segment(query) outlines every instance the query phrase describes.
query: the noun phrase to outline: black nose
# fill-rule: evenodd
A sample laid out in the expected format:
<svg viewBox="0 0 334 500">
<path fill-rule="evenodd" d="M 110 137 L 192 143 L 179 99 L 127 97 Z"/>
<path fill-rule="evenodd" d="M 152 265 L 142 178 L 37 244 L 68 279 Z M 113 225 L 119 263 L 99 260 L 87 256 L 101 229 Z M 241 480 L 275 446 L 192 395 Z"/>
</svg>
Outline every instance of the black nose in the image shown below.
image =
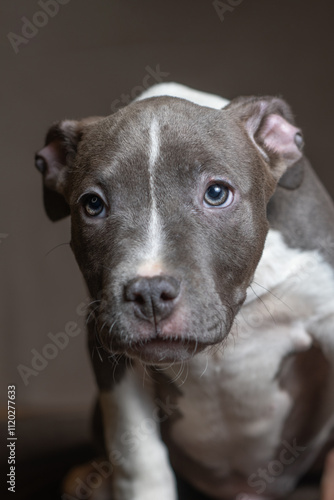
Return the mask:
<svg viewBox="0 0 334 500">
<path fill-rule="evenodd" d="M 134 311 L 137 317 L 157 323 L 161 320 L 168 317 L 174 309 L 175 304 L 175 300 L 178 296 L 180 291 L 180 283 L 174 278 L 167 276 L 157 276 L 149 278 L 143 277 L 139 277 L 132 280 L 125 286 L 125 300 L 134 303 Z"/>
</svg>

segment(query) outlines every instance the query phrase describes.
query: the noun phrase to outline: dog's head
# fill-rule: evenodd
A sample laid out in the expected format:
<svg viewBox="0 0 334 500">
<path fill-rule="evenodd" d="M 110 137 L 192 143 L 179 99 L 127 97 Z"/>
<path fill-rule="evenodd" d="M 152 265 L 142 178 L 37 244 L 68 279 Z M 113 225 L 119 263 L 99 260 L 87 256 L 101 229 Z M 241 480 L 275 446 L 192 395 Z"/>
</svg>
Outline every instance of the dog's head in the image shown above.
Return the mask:
<svg viewBox="0 0 334 500">
<path fill-rule="evenodd" d="M 43 174 L 45 207 L 50 219 L 56 220 L 70 213 L 72 220 L 72 234 L 71 245 L 96 307 L 96 328 L 103 345 L 113 352 L 141 358 L 144 362 L 155 363 L 186 359 L 207 346 L 219 342 L 228 334 L 235 316 L 242 304 L 263 250 L 268 227 L 266 208 L 278 181 L 301 157 L 301 133 L 293 124 L 289 108 L 282 100 L 274 98 L 239 98 L 222 110 L 205 108 L 181 99 L 169 97 L 159 97 L 133 103 L 109 117 L 60 122 L 49 129 L 45 147 L 36 155 L 36 166 Z"/>
</svg>

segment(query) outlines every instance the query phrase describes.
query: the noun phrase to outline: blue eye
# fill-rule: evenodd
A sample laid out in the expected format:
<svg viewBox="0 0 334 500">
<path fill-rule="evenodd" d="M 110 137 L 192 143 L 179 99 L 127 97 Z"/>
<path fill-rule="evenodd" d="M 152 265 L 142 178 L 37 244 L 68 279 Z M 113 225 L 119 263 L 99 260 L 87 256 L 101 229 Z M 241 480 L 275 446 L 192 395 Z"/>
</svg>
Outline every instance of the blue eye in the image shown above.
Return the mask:
<svg viewBox="0 0 334 500">
<path fill-rule="evenodd" d="M 210 206 L 218 207 L 227 206 L 233 201 L 233 196 L 232 192 L 228 187 L 221 183 L 216 183 L 208 187 L 205 193 L 204 197 L 204 201 Z"/>
<path fill-rule="evenodd" d="M 95 194 L 89 194 L 84 197 L 83 204 L 85 210 L 88 216 L 95 217 L 101 214 L 104 210 L 105 206 L 103 201 L 100 197 Z"/>
</svg>

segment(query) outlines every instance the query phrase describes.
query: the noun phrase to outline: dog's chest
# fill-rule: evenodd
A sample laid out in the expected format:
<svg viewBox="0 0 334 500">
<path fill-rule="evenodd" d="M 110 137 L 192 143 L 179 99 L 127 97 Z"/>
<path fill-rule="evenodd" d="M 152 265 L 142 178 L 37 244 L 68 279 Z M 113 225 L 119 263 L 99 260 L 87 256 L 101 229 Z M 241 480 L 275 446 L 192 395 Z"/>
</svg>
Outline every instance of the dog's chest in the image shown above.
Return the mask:
<svg viewBox="0 0 334 500">
<path fill-rule="evenodd" d="M 214 352 L 198 356 L 194 365 L 189 367 L 188 376 L 185 369 L 179 380 L 180 385 L 186 377 L 186 381 L 180 387 L 182 394 L 178 401 L 178 408 L 182 417 L 175 422 L 171 430 L 171 439 L 193 459 L 202 462 L 205 467 L 211 469 L 219 469 L 220 474 L 225 476 L 236 470 L 247 475 L 251 474 L 256 466 L 260 466 L 273 457 L 280 441 L 285 420 L 291 408 L 293 402 L 288 392 L 281 388 L 277 378 L 282 360 L 287 354 L 310 345 L 311 339 L 300 324 L 282 325 L 266 330 L 264 326 L 257 334 L 256 339 L 245 336 L 238 338 L 234 331 L 225 347 Z"/>
<path fill-rule="evenodd" d="M 286 420 L 295 402 L 289 391 L 281 385 L 280 372 L 284 360 L 290 355 L 308 350 L 314 341 L 326 350 L 329 346 L 334 353 L 332 336 L 334 313 L 334 284 L 333 271 L 316 252 L 303 252 L 287 248 L 278 232 L 270 231 L 264 253 L 254 278 L 254 283 L 245 304 L 242 308 L 224 345 L 196 356 L 186 367 L 174 367 L 169 370 L 169 375 L 174 377 L 180 372 L 177 382 L 182 395 L 178 399 L 179 410 L 182 416 L 174 422 L 170 429 L 170 437 L 177 447 L 186 450 L 187 456 L 209 469 L 216 470 L 223 479 L 236 471 L 246 478 L 264 464 L 272 460 L 280 446 Z M 256 294 L 260 299 L 254 300 Z"/>
</svg>

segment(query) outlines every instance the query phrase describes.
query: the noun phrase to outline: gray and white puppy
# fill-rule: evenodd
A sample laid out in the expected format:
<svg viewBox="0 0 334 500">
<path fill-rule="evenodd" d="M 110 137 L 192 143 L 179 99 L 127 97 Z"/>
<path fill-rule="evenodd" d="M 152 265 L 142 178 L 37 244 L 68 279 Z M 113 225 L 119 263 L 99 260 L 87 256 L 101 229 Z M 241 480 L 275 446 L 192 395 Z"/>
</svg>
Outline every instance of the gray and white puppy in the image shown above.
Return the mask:
<svg viewBox="0 0 334 500">
<path fill-rule="evenodd" d="M 149 90 L 139 99 L 109 117 L 59 122 L 48 130 L 45 146 L 36 156 L 36 166 L 43 173 L 45 209 L 52 221 L 71 214 L 72 224 L 71 246 L 90 292 L 93 308 L 89 318 L 89 341 L 103 415 L 105 440 L 109 458 L 114 467 L 112 499 L 120 500 L 177 500 L 173 469 L 197 489 L 219 500 L 281 498 L 293 491 L 299 479 L 310 470 L 321 451 L 328 445 L 334 421 L 334 206 L 302 153 L 303 139 L 286 102 L 275 97 L 239 98 L 228 103 L 223 98 L 197 92 L 177 84 L 161 84 Z"/>
</svg>

